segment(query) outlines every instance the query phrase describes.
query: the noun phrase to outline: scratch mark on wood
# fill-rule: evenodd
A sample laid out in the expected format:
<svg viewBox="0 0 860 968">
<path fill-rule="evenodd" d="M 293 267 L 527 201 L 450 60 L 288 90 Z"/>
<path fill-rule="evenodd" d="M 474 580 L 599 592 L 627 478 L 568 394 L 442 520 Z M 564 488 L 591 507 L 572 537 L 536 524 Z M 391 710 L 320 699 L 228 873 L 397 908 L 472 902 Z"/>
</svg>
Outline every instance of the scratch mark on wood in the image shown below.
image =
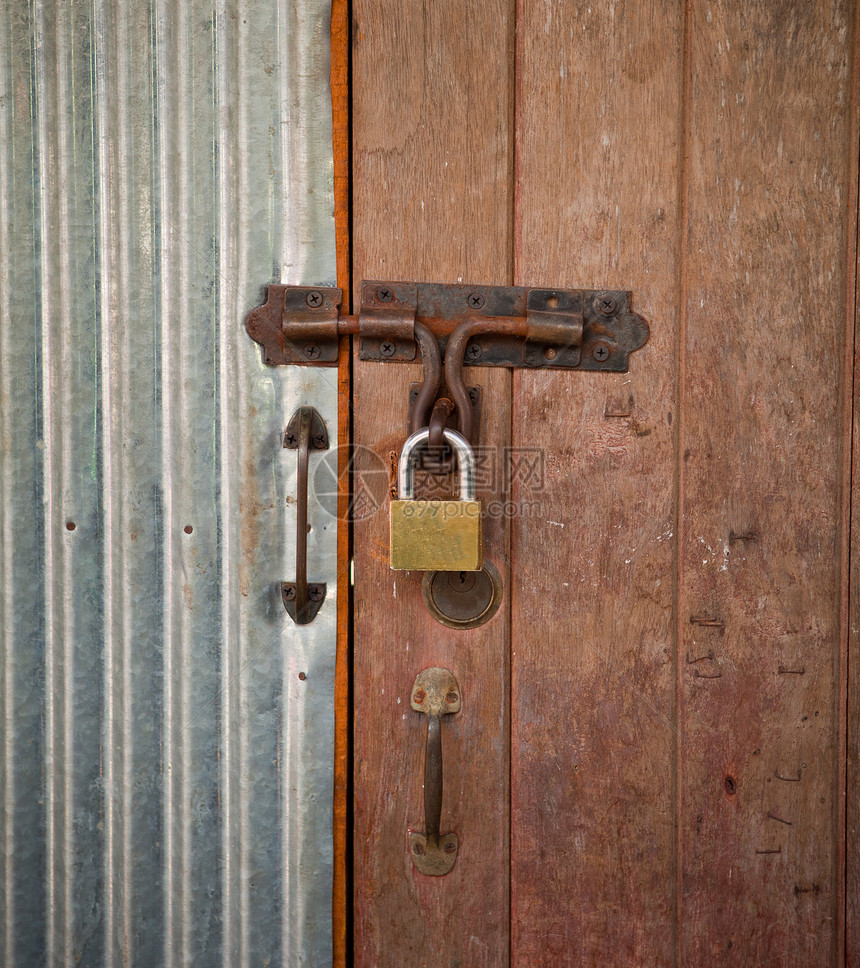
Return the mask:
<svg viewBox="0 0 860 968">
<path fill-rule="evenodd" d="M 695 673 L 698 678 L 714 679 L 718 678 L 722 676 L 722 671 L 720 670 L 714 673 L 704 673 L 697 669 L 696 668 Z"/>
<path fill-rule="evenodd" d="M 730 530 L 729 537 L 729 542 L 733 543 L 737 541 L 750 542 L 754 542 L 758 540 L 758 536 L 756 532 L 750 531 L 738 533 Z"/>
<path fill-rule="evenodd" d="M 723 630 L 725 626 L 723 621 L 715 617 L 699 616 L 690 616 L 690 624 L 706 627 L 711 627 Z"/>
<path fill-rule="evenodd" d="M 792 822 L 776 815 L 772 811 L 768 811 L 767 816 L 768 818 L 788 826 L 792 826 Z"/>
<path fill-rule="evenodd" d="M 811 893 L 815 895 L 819 895 L 820 889 L 819 884 L 815 883 L 808 886 L 794 885 L 794 892 L 796 896 L 805 893 Z"/>
<path fill-rule="evenodd" d="M 778 779 L 785 782 L 799 782 L 801 779 L 801 771 L 798 769 L 797 776 L 786 776 L 782 775 L 777 771 L 774 772 L 774 777 Z"/>
</svg>

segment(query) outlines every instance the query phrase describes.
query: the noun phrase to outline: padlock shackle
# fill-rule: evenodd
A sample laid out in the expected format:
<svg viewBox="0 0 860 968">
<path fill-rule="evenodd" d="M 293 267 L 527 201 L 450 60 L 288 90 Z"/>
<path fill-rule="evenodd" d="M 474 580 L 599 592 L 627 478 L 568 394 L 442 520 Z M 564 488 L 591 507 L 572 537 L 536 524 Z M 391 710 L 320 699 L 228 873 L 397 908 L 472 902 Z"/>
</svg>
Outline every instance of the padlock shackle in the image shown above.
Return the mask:
<svg viewBox="0 0 860 968">
<path fill-rule="evenodd" d="M 476 501 L 476 470 L 474 453 L 468 441 L 458 432 L 446 428 L 443 432 L 443 440 L 454 450 L 457 460 L 461 501 Z M 401 500 L 414 500 L 414 475 L 416 456 L 421 447 L 429 442 L 429 428 L 425 427 L 411 434 L 404 443 L 398 463 L 398 495 Z"/>
</svg>

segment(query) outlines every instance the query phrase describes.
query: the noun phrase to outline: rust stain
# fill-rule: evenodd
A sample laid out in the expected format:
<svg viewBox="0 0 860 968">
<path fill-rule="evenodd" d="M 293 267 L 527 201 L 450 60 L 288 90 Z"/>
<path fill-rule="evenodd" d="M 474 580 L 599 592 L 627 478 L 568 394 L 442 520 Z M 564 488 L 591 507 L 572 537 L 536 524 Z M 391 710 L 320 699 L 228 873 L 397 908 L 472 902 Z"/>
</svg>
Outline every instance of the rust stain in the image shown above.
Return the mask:
<svg viewBox="0 0 860 968">
<path fill-rule="evenodd" d="M 249 454 L 243 466 L 242 492 L 243 496 L 241 507 L 240 536 L 243 560 L 244 562 L 255 557 L 260 541 L 260 527 L 259 514 L 260 510 L 259 489 L 257 470 L 253 456 Z"/>
</svg>

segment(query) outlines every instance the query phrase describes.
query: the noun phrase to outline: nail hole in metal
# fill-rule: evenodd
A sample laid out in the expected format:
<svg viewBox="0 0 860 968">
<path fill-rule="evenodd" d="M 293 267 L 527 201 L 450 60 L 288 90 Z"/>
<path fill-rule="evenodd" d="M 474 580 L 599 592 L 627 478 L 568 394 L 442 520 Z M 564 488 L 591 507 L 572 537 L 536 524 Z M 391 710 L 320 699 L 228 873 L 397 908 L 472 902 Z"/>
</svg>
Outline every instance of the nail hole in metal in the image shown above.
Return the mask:
<svg viewBox="0 0 860 968">
<path fill-rule="evenodd" d="M 191 534 L 193 531 L 193 527 L 189 524 L 190 525 L 185 525 L 183 529 L 185 534 Z"/>
<path fill-rule="evenodd" d="M 75 522 L 71 521 L 67 521 L 66 524 L 66 529 L 69 531 L 73 531 L 77 528 Z"/>
<path fill-rule="evenodd" d="M 305 681 L 307 678 L 307 674 L 304 672 L 299 672 L 298 677 L 301 681 Z"/>
</svg>

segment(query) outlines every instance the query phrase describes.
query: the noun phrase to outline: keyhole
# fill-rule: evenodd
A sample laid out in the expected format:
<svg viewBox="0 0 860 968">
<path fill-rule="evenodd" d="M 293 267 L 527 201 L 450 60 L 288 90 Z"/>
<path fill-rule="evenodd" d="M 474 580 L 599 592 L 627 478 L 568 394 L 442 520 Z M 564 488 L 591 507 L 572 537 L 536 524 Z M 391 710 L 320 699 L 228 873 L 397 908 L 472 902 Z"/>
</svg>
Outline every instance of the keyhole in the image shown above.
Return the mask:
<svg viewBox="0 0 860 968">
<path fill-rule="evenodd" d="M 452 572 L 448 573 L 448 583 L 452 590 L 459 593 L 465 593 L 470 591 L 475 586 L 476 578 L 476 573 L 461 571 L 459 572 Z"/>
</svg>

